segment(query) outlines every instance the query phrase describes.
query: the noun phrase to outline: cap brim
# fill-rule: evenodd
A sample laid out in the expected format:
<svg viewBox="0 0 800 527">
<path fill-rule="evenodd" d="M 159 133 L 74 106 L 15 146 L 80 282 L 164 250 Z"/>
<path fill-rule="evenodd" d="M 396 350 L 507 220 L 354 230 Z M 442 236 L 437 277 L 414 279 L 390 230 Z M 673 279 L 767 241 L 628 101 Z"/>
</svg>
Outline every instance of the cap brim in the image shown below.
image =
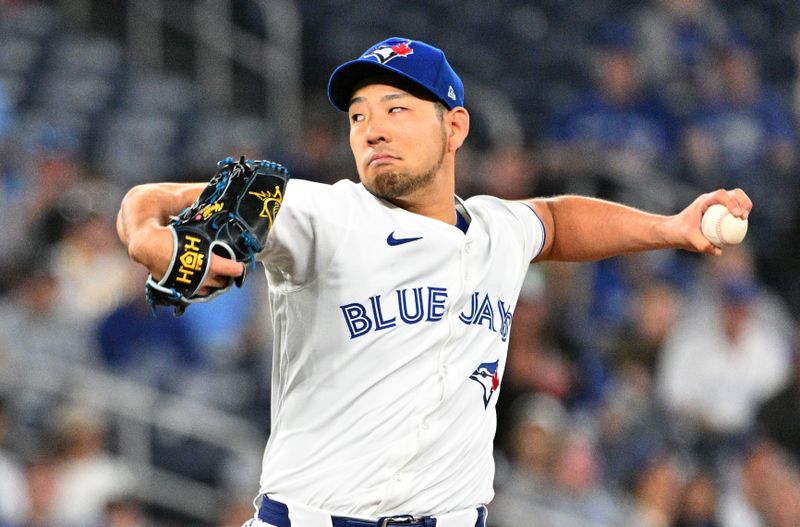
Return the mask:
<svg viewBox="0 0 800 527">
<path fill-rule="evenodd" d="M 328 95 L 331 102 L 338 110 L 348 112 L 354 88 L 365 79 L 375 75 L 388 74 L 395 75 L 404 79 L 428 93 L 436 100 L 441 100 L 426 87 L 408 75 L 389 66 L 378 63 L 372 60 L 356 59 L 338 67 L 331 76 L 328 86 Z M 451 104 L 446 101 L 441 101 L 450 108 Z"/>
</svg>

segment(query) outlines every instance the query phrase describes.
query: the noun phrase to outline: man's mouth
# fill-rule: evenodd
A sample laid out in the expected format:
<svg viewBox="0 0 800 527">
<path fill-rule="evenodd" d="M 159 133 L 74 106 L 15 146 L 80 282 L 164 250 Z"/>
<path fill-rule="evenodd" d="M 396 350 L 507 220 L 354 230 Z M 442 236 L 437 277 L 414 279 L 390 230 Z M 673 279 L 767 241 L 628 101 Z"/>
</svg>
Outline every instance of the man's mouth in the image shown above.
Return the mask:
<svg viewBox="0 0 800 527">
<path fill-rule="evenodd" d="M 368 165 L 372 165 L 388 163 L 392 161 L 397 160 L 398 158 L 389 154 L 383 153 L 377 153 L 372 155 L 369 159 Z"/>
</svg>

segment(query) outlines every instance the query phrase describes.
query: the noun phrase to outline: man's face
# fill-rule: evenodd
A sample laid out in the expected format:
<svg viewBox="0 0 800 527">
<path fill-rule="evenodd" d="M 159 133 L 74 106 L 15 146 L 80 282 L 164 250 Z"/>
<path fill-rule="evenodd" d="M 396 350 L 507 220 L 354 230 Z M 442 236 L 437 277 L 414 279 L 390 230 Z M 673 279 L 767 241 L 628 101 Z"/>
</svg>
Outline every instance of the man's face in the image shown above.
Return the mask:
<svg viewBox="0 0 800 527">
<path fill-rule="evenodd" d="M 376 196 L 386 199 L 392 199 L 407 196 L 428 186 L 436 177 L 444 159 L 446 148 L 446 133 L 442 114 L 435 102 L 422 98 L 394 85 L 377 82 L 362 85 L 354 90 L 349 109 L 350 131 L 350 144 L 355 160 L 360 179 L 366 188 Z"/>
</svg>

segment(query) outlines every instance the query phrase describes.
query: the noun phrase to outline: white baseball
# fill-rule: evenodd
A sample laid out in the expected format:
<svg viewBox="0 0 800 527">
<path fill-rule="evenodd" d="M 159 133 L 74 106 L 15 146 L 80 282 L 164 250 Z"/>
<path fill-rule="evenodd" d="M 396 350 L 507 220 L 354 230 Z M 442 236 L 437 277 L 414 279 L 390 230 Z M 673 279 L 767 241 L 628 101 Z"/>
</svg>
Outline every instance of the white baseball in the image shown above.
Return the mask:
<svg viewBox="0 0 800 527">
<path fill-rule="evenodd" d="M 741 243 L 746 234 L 748 226 L 747 220 L 733 216 L 725 206 L 720 204 L 714 204 L 709 207 L 703 216 L 701 224 L 701 229 L 705 237 L 717 247 L 721 247 L 727 245 L 735 245 Z"/>
</svg>

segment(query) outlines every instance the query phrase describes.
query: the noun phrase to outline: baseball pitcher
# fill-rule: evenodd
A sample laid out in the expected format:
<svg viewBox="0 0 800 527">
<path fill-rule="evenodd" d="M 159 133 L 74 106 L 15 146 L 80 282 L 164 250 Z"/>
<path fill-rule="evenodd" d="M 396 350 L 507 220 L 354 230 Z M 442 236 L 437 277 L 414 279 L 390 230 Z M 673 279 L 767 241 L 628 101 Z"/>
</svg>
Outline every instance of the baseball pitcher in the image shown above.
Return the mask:
<svg viewBox="0 0 800 527">
<path fill-rule="evenodd" d="M 482 195 L 463 200 L 455 195 L 456 155 L 468 135 L 470 122 L 462 83 L 440 49 L 413 39 L 389 38 L 334 70 L 327 89 L 331 103 L 348 116 L 349 140 L 360 183 L 343 180 L 331 186 L 297 179 L 267 185 L 264 190 L 280 191 L 282 202 L 254 256 L 266 270 L 274 331 L 271 432 L 265 451 L 254 517 L 247 525 L 262 527 L 483 527 L 493 495 L 495 406 L 503 380 L 509 334 L 522 281 L 530 264 L 545 260 L 584 261 L 644 250 L 679 248 L 711 254 L 720 253 L 701 233 L 701 217 L 710 204 L 721 203 L 739 217 L 746 217 L 753 206 L 743 190 L 721 190 L 701 195 L 676 216 L 661 216 L 589 197 L 567 196 L 513 202 Z M 164 294 L 157 303 L 184 306 L 194 298 L 207 297 L 241 277 L 246 266 L 232 251 L 209 251 L 207 267 L 197 288 L 171 296 L 172 286 L 162 280 L 176 265 L 176 239 L 170 218 L 197 201 L 207 184 L 165 184 L 135 186 L 122 200 L 117 229 L 132 258 L 151 271 L 150 288 Z"/>
</svg>

